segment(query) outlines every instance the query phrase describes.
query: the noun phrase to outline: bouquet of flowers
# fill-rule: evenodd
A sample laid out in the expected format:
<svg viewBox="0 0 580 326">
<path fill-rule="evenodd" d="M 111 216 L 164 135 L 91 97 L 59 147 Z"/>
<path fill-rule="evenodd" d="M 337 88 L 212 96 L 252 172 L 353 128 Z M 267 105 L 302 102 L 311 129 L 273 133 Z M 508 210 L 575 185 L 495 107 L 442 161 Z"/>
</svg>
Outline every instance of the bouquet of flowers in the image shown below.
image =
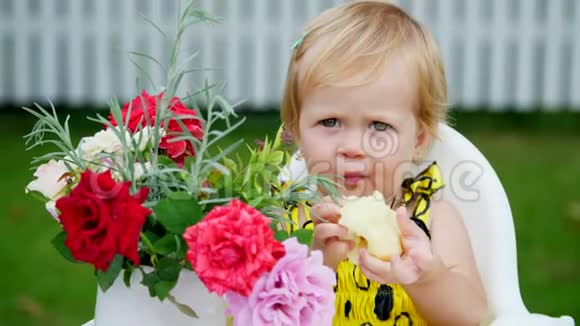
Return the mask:
<svg viewBox="0 0 580 326">
<path fill-rule="evenodd" d="M 225 297 L 237 325 L 330 323 L 334 310 L 335 273 L 323 266 L 320 252 L 309 252 L 310 230 L 301 230 L 289 234 L 286 202 L 305 202 L 318 194 L 311 186 L 324 187 L 329 194 L 337 193 L 328 179 L 310 177 L 298 183 L 284 184 L 277 178 L 281 170 L 289 161 L 293 148 L 290 135 L 281 128 L 273 140 L 266 139 L 254 146 L 247 145 L 247 160 L 233 154 L 242 140 L 223 148 L 218 147 L 225 136 L 232 134 L 245 120 L 238 119 L 232 106 L 222 97 L 213 94 L 207 83 L 204 89 L 181 98 L 175 94 L 193 56 L 180 63 L 179 46 L 186 28 L 196 22 L 213 19 L 189 3 L 179 13 L 176 38 L 171 49 L 165 89 L 152 96 L 145 90 L 131 101 L 122 105 L 114 99 L 110 104 L 110 114 L 88 118 L 104 128 L 74 145 L 69 132 L 68 116 L 62 123 L 53 105 L 50 111 L 36 104 L 36 109 L 24 108 L 38 119 L 32 131 L 25 137 L 30 148 L 48 144 L 58 149 L 33 160 L 35 178 L 25 190 L 38 196 L 63 229 L 51 240 L 56 249 L 68 260 L 93 264 L 101 291 L 105 291 L 121 276 L 129 288 L 132 273 L 142 273 L 142 284 L 148 288 L 150 296 L 175 303 L 181 311 L 195 317 L 195 308 L 182 305 L 170 294 L 182 269 L 193 270 L 209 291 Z M 186 101 L 194 102 L 202 96 L 206 107 L 202 111 L 186 105 Z"/>
</svg>

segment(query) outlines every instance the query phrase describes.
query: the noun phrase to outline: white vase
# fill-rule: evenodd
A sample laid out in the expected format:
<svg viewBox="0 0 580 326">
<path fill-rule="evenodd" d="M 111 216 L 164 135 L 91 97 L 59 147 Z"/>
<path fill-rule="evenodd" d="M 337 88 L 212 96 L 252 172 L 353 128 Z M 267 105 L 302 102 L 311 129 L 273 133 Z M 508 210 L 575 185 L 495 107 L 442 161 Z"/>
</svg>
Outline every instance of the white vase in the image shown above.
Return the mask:
<svg viewBox="0 0 580 326">
<path fill-rule="evenodd" d="M 225 301 L 220 297 L 214 294 L 210 294 L 194 272 L 182 269 L 178 282 L 175 287 L 170 293 L 178 302 L 189 306 L 196 312 L 199 318 L 195 319 L 183 313 L 172 303 L 166 299 L 162 302 L 157 298 L 150 297 L 147 287 L 141 284 L 142 274 L 139 270 L 134 270 L 131 277 L 131 288 L 126 287 L 121 273 L 112 286 L 104 293 L 98 288 L 94 326 L 164 326 L 169 325 L 173 326 L 218 325 L 226 325 L 225 308 Z"/>
</svg>

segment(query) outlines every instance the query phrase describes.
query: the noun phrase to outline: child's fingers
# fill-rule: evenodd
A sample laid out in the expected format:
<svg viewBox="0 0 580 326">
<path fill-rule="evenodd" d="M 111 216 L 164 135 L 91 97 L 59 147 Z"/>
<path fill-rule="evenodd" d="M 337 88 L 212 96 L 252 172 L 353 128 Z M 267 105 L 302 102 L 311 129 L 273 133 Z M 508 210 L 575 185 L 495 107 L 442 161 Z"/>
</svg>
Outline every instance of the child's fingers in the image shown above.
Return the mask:
<svg viewBox="0 0 580 326">
<path fill-rule="evenodd" d="M 368 277 L 367 278 L 371 275 L 376 278 L 377 276 L 383 283 L 389 279 L 392 272 L 392 264 L 389 262 L 385 262 L 372 256 L 365 250 L 361 249 L 359 256 L 359 266 L 361 269 L 361 271 L 365 270 L 368 272 L 364 274 Z"/>
<path fill-rule="evenodd" d="M 330 267 L 334 270 L 336 270 L 336 268 L 340 262 L 345 260 L 349 251 L 352 250 L 354 244 L 351 243 L 351 241 L 347 241 L 341 240 L 335 237 L 330 238 L 326 238 L 325 245 L 321 248 L 323 252 L 324 264 Z"/>
<path fill-rule="evenodd" d="M 429 269 L 431 266 L 434 260 L 433 254 L 431 252 L 424 250 L 419 249 L 421 248 L 414 248 L 409 251 L 408 255 L 415 263 L 420 269 L 425 270 Z"/>
<path fill-rule="evenodd" d="M 408 254 L 411 250 L 419 248 L 429 248 L 430 244 L 429 240 L 425 236 L 425 239 L 421 238 L 410 237 L 406 237 L 402 239 L 403 252 Z"/>
<path fill-rule="evenodd" d="M 366 266 L 362 265 L 359 265 L 359 267 L 362 273 L 364 274 L 366 278 L 370 280 L 378 283 L 381 284 L 392 283 L 388 281 L 383 277 L 369 270 Z"/>
<path fill-rule="evenodd" d="M 405 207 L 399 207 L 396 211 L 396 215 L 398 225 L 400 230 L 403 237 L 427 238 L 423 230 L 410 219 L 408 215 Z"/>
<path fill-rule="evenodd" d="M 391 261 L 393 266 L 392 269 L 394 273 L 401 276 L 406 276 L 404 275 L 409 274 L 412 272 L 416 271 L 417 267 L 414 260 L 411 257 L 407 256 L 394 256 Z"/>
<path fill-rule="evenodd" d="M 345 239 L 346 238 L 333 237 L 331 237 L 324 240 L 327 247 L 333 246 L 335 243 L 339 242 L 345 245 L 346 247 L 346 251 L 348 251 L 352 250 L 355 246 L 354 241 Z"/>
<path fill-rule="evenodd" d="M 342 239 L 347 237 L 348 233 L 347 229 L 343 226 L 337 224 L 329 223 L 321 223 L 314 226 L 314 238 L 320 241 L 325 242 L 327 239 L 335 237 L 338 239 Z"/>
<path fill-rule="evenodd" d="M 311 218 L 314 224 L 327 223 L 337 223 L 341 216 L 339 208 L 333 203 L 325 202 L 321 202 L 314 205 L 311 210 Z"/>
<path fill-rule="evenodd" d="M 352 249 L 352 245 L 347 241 L 340 240 L 336 238 L 331 238 L 327 240 L 326 250 L 326 254 L 331 257 L 335 257 L 339 261 L 346 259 L 348 252 Z"/>
<path fill-rule="evenodd" d="M 329 196 L 324 196 L 321 200 L 321 202 L 331 203 L 335 205 L 341 206 L 343 202 L 343 198 L 337 198 L 336 202 L 333 198 L 332 198 Z"/>
<path fill-rule="evenodd" d="M 415 264 L 411 258 L 407 257 L 401 257 L 397 256 L 392 258 L 392 272 L 393 276 L 399 284 L 410 284 L 416 281 L 419 276 L 419 268 Z"/>
<path fill-rule="evenodd" d="M 406 207 L 402 206 L 398 208 L 397 207 L 396 214 L 397 223 L 402 234 L 405 235 L 408 230 L 410 226 L 409 223 L 412 223 L 411 219 L 408 216 Z"/>
</svg>

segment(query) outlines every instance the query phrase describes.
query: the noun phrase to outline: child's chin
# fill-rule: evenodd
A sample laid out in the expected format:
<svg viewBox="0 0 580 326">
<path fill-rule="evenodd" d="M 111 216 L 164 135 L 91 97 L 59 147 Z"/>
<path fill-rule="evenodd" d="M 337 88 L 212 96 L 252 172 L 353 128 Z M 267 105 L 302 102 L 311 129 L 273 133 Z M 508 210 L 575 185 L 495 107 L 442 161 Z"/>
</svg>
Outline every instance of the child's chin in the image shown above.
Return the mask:
<svg viewBox="0 0 580 326">
<path fill-rule="evenodd" d="M 372 194 L 376 189 L 373 186 L 366 182 L 360 181 L 362 182 L 359 182 L 355 185 L 344 185 L 344 189 L 340 189 L 343 195 L 346 196 L 354 196 L 359 197 L 368 196 Z"/>
</svg>

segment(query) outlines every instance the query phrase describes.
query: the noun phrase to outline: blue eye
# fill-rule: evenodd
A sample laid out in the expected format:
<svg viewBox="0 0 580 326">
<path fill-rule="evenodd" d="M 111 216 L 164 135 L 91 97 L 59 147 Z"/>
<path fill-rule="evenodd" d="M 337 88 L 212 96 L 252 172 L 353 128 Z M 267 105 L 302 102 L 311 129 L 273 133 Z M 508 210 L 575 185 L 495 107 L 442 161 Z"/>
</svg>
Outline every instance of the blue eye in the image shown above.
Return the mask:
<svg viewBox="0 0 580 326">
<path fill-rule="evenodd" d="M 324 127 L 331 128 L 336 127 L 338 123 L 338 120 L 335 118 L 328 118 L 330 119 L 325 119 L 320 121 L 320 122 Z"/>
<path fill-rule="evenodd" d="M 390 128 L 392 128 L 389 124 L 377 121 L 373 121 L 375 122 L 372 122 L 372 126 L 375 130 L 380 131 L 385 131 Z"/>
</svg>

